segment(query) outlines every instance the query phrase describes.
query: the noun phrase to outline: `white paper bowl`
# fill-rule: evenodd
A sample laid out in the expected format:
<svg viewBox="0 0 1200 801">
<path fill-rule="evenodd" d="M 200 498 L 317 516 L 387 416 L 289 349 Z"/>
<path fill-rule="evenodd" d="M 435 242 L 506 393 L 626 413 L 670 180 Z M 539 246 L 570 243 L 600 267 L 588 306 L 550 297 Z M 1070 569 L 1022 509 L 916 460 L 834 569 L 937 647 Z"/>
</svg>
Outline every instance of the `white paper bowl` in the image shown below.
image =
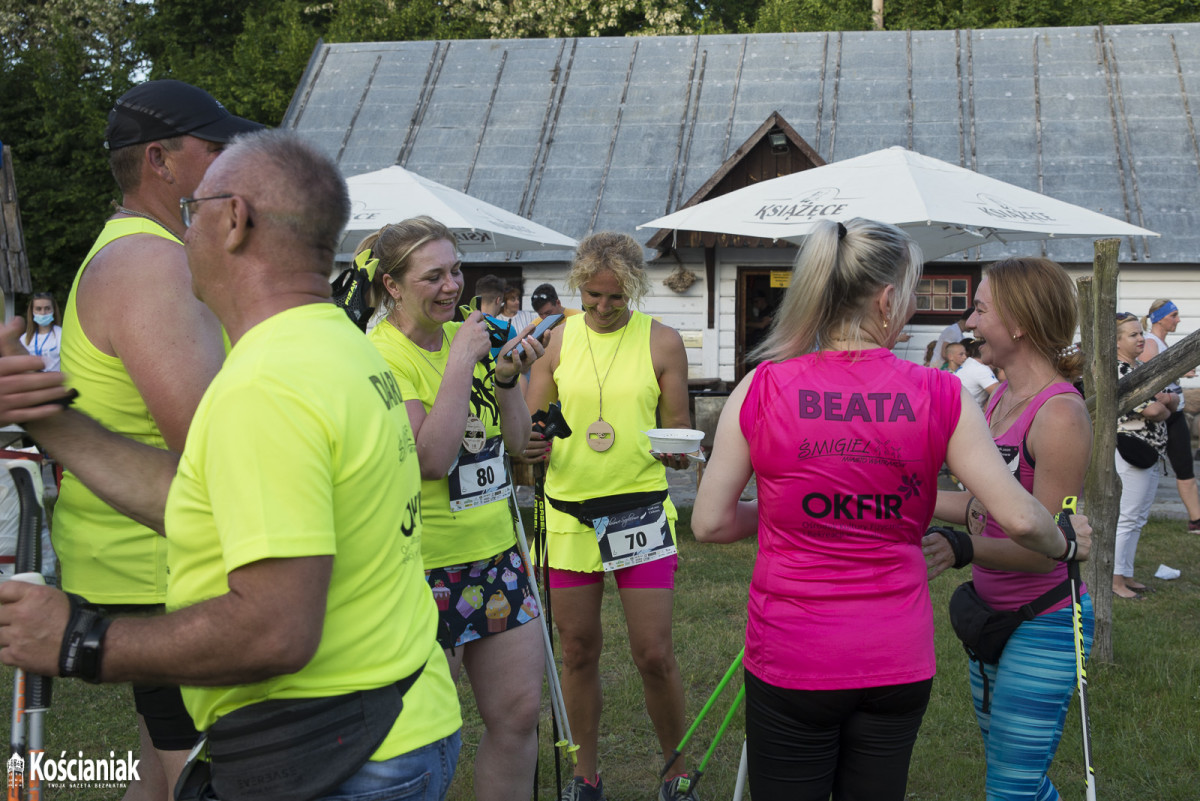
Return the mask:
<svg viewBox="0 0 1200 801">
<path fill-rule="evenodd" d="M 660 453 L 694 453 L 700 450 L 701 442 L 704 436 L 704 432 L 699 430 L 685 429 L 653 429 L 645 432 L 650 440 L 651 450 Z"/>
</svg>

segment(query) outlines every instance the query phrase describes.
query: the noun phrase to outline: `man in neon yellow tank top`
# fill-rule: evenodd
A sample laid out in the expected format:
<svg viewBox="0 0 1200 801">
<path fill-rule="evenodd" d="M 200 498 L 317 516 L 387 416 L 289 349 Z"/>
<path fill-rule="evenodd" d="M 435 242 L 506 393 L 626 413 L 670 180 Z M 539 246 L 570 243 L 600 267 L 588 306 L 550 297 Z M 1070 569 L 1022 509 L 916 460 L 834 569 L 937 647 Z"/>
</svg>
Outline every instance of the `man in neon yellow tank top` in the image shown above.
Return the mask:
<svg viewBox="0 0 1200 801">
<path fill-rule="evenodd" d="M 212 309 L 230 337 L 232 351 L 200 403 L 181 456 L 114 434 L 73 409 L 37 419 L 51 409 L 37 405 L 21 420 L 98 494 L 166 535 L 171 551 L 166 615 L 111 620 L 83 603 L 71 605 L 59 590 L 10 582 L 0 587 L 0 643 L 7 659 L 38 673 L 107 681 L 154 679 L 183 685 L 184 700 L 198 727 L 208 734 L 215 795 L 225 801 L 266 797 L 305 800 L 334 797 L 408 798 L 419 783 L 429 800 L 443 797 L 457 758 L 460 714 L 444 653 L 436 641 L 437 610 L 422 568 L 419 466 L 406 410 L 385 361 L 330 298 L 329 271 L 350 208 L 346 185 L 332 161 L 293 134 L 273 130 L 241 138 L 208 171 L 196 194 L 182 202 L 193 291 Z M 3 328 L 5 353 L 16 352 L 16 325 Z M 276 719 L 246 723 L 268 700 Z M 308 760 L 306 747 L 323 743 L 336 750 Z M 312 716 L 314 701 L 334 714 Z M 249 740 L 229 728 L 251 729 Z"/>
<path fill-rule="evenodd" d="M 141 84 L 119 97 L 110 113 L 105 142 L 122 198 L 75 277 L 65 309 L 62 340 L 62 369 L 80 395 L 75 406 L 113 431 L 147 444 L 181 453 L 196 404 L 222 363 L 224 348 L 220 327 L 212 313 L 192 295 L 182 240 L 179 198 L 192 195 L 208 166 L 234 135 L 263 127 L 232 115 L 203 90 L 169 79 Z M 152 530 L 109 507 L 67 471 L 55 513 L 53 538 L 64 588 L 91 601 L 130 612 L 155 611 L 166 601 L 166 542 Z M 142 745 L 142 780 L 132 785 L 126 801 L 167 799 L 188 751 L 197 736 L 176 689 L 139 684 L 134 688 Z"/>
</svg>

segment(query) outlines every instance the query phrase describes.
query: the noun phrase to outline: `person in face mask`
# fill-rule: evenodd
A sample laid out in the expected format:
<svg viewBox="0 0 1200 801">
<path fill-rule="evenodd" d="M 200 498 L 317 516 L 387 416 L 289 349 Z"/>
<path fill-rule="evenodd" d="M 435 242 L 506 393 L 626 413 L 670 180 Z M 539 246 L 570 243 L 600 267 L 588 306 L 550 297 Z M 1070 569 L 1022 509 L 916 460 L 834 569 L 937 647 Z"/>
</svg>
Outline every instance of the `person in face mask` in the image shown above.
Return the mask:
<svg viewBox="0 0 1200 801">
<path fill-rule="evenodd" d="M 31 354 L 42 357 L 48 371 L 56 371 L 60 369 L 61 315 L 58 305 L 51 293 L 34 293 L 26 311 L 26 331 L 21 341 Z"/>
</svg>

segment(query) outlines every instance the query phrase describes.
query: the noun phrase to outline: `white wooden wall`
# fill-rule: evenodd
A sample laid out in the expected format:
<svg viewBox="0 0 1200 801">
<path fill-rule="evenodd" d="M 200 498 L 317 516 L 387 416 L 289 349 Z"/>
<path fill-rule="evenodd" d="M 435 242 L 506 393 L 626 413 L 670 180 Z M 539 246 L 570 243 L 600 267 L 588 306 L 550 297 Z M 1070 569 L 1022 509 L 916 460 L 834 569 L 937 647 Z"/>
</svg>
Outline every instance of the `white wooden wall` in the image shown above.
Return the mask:
<svg viewBox="0 0 1200 801">
<path fill-rule="evenodd" d="M 791 251 L 748 250 L 742 251 L 718 251 L 715 328 L 707 328 L 707 301 L 702 250 L 684 251 L 681 255 L 685 267 L 695 273 L 697 280 L 687 292 L 675 293 L 662 284 L 676 266 L 674 258 L 648 264 L 652 290 L 638 308 L 680 331 L 687 349 L 690 377 L 733 380 L 735 373 L 735 334 L 737 275 L 739 266 L 784 270 L 790 265 Z M 1200 266 L 1166 267 L 1150 265 L 1131 265 L 1123 269 L 1118 288 L 1118 310 L 1145 316 L 1151 303 L 1158 298 L 1171 298 L 1181 310 L 1181 324 L 1169 344 L 1200 327 Z M 565 281 L 569 265 L 565 264 L 531 265 L 524 268 L 526 296 L 522 307 L 528 307 L 528 294 L 542 282 L 556 286 L 564 305 L 579 308 L 579 295 L 566 292 Z M 935 339 L 945 325 L 925 326 L 911 325 L 906 329 L 911 335 L 909 342 L 897 345 L 896 354 L 920 364 L 927 343 Z M 1068 270 L 1074 278 L 1090 273 L 1090 269 L 1079 267 Z M 1189 379 L 1184 385 L 1200 388 L 1200 379 Z"/>
</svg>

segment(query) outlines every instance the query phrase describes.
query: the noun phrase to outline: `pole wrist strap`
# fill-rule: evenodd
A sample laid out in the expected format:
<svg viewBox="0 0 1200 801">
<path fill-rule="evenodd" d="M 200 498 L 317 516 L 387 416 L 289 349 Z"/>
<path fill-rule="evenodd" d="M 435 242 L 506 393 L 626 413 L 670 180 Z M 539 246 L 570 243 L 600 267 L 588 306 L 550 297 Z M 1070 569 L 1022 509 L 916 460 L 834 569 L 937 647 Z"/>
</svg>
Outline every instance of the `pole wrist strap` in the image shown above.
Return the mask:
<svg viewBox="0 0 1200 801">
<path fill-rule="evenodd" d="M 59 672 L 62 677 L 79 678 L 92 683 L 99 683 L 103 644 L 107 630 L 113 619 L 104 616 L 101 608 L 74 594 L 68 594 L 70 605 L 70 615 L 61 645 L 59 657 Z"/>
</svg>

